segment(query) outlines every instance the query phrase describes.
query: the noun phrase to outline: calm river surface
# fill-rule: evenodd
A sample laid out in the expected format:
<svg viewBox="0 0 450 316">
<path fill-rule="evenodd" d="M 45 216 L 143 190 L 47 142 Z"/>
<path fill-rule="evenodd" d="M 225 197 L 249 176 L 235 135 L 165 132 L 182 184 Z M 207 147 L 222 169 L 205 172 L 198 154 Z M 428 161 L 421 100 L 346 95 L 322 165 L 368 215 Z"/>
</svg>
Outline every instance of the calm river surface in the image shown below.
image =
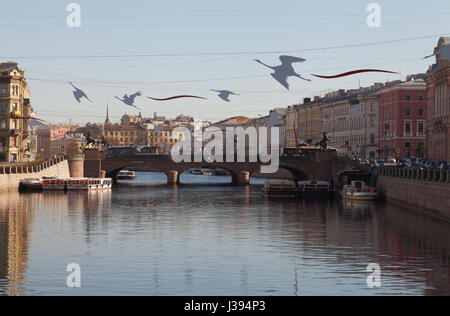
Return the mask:
<svg viewBox="0 0 450 316">
<path fill-rule="evenodd" d="M 261 180 L 254 180 L 250 187 L 235 187 L 224 184 L 230 179 L 183 175 L 182 180 L 185 184 L 176 187 L 164 185 L 165 176 L 158 174 L 138 174 L 138 182 L 117 185 L 112 192 L 19 194 L 15 193 L 0 193 L 0 295 L 241 295 L 450 295 L 450 225 L 391 205 L 304 202 L 295 200 L 267 201 L 262 194 Z M 81 265 L 81 288 L 68 288 L 65 281 L 69 274 L 66 269 L 71 262 Z M 366 270 L 369 263 L 378 263 L 381 267 L 381 288 L 369 289 L 366 281 L 369 274 Z"/>
</svg>

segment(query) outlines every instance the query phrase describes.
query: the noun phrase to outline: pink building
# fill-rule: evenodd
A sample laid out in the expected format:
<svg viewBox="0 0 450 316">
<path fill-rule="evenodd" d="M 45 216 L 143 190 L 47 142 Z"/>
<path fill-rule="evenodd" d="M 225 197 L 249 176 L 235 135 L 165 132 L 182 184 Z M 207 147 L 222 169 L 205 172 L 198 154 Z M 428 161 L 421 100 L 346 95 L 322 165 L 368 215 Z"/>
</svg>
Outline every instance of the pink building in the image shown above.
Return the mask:
<svg viewBox="0 0 450 316">
<path fill-rule="evenodd" d="M 379 112 L 380 122 L 379 127 L 380 137 L 379 146 L 380 156 L 386 159 L 400 159 L 406 157 L 425 157 L 425 144 L 426 140 L 425 131 L 425 126 L 427 119 L 427 85 L 423 79 L 410 80 L 390 87 L 380 91 L 379 96 L 380 109 Z"/>
</svg>

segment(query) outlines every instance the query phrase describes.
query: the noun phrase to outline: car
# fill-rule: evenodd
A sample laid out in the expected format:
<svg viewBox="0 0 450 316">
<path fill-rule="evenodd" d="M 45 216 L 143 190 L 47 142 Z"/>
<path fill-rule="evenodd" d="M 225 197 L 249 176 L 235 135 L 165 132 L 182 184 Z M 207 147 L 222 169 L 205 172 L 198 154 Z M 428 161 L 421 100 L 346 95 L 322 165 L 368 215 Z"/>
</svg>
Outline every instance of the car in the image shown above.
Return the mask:
<svg viewBox="0 0 450 316">
<path fill-rule="evenodd" d="M 431 169 L 435 169 L 437 168 L 437 164 L 436 163 L 431 161 L 426 161 L 428 162 L 425 162 L 423 166 L 425 167 L 423 168 Z"/>
<path fill-rule="evenodd" d="M 445 170 L 449 169 L 449 164 L 448 166 L 447 162 L 443 161 L 439 161 L 437 164 L 437 169 L 441 169 Z"/>
<path fill-rule="evenodd" d="M 415 163 L 411 164 L 405 167 L 408 169 L 423 169 L 423 166 L 420 164 Z"/>
<path fill-rule="evenodd" d="M 411 163 L 407 163 L 409 162 L 405 159 L 400 159 L 397 163 L 397 167 L 403 168 L 408 166 Z"/>
<path fill-rule="evenodd" d="M 383 160 L 377 160 L 376 164 L 377 164 L 378 167 L 384 167 L 385 163 Z"/>
</svg>

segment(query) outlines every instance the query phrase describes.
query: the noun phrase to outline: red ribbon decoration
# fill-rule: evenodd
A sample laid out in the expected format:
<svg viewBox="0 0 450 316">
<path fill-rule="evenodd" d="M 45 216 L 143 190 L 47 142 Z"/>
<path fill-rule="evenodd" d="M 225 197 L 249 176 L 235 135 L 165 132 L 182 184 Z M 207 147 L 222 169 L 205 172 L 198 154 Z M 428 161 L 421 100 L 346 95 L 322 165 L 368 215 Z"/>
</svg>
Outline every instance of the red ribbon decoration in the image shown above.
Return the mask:
<svg viewBox="0 0 450 316">
<path fill-rule="evenodd" d="M 357 74 L 361 73 L 370 72 L 378 72 L 382 73 L 399 74 L 396 72 L 388 71 L 384 70 L 372 69 L 360 69 L 362 70 L 358 70 L 347 72 L 342 74 L 331 76 L 325 76 L 312 74 L 312 76 L 313 76 L 326 79 L 332 79 L 339 78 L 343 77 Z"/>
<path fill-rule="evenodd" d="M 155 101 L 168 101 L 176 99 L 185 98 L 194 98 L 207 100 L 206 98 L 197 96 L 189 95 L 179 95 L 181 96 L 177 96 L 161 99 L 149 97 L 148 98 Z"/>
</svg>

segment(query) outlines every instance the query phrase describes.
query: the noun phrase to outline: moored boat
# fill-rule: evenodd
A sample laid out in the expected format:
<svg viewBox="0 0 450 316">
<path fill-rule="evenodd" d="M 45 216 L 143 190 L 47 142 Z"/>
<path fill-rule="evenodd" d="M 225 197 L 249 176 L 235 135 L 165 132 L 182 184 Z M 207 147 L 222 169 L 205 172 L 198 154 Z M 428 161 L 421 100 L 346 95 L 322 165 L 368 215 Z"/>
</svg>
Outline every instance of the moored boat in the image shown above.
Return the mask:
<svg viewBox="0 0 450 316">
<path fill-rule="evenodd" d="M 109 178 L 48 178 L 42 180 L 42 187 L 44 191 L 92 191 L 111 190 L 113 181 Z"/>
<path fill-rule="evenodd" d="M 43 189 L 43 184 L 41 179 L 24 179 L 19 182 L 19 192 L 41 192 Z"/>
<path fill-rule="evenodd" d="M 190 174 L 195 175 L 203 175 L 203 171 L 200 169 L 192 169 L 190 172 Z"/>
<path fill-rule="evenodd" d="M 341 192 L 342 198 L 347 200 L 366 201 L 373 201 L 377 199 L 379 195 L 375 187 L 370 187 L 363 181 L 358 180 L 356 181 L 352 181 L 350 185 L 345 185 Z"/>
<path fill-rule="evenodd" d="M 330 199 L 333 195 L 333 189 L 329 182 L 323 181 L 310 180 L 308 181 L 302 181 L 298 182 L 298 191 L 300 198 L 307 200 L 316 199 L 325 200 Z"/>
<path fill-rule="evenodd" d="M 294 181 L 284 180 L 276 180 L 272 181 L 267 181 L 264 186 L 264 192 L 266 196 L 271 197 L 295 197 L 297 194 L 297 190 L 296 185 Z"/>
<path fill-rule="evenodd" d="M 118 173 L 117 178 L 117 180 L 124 181 L 131 181 L 136 180 L 136 175 L 134 171 L 128 170 L 122 170 Z"/>
</svg>

